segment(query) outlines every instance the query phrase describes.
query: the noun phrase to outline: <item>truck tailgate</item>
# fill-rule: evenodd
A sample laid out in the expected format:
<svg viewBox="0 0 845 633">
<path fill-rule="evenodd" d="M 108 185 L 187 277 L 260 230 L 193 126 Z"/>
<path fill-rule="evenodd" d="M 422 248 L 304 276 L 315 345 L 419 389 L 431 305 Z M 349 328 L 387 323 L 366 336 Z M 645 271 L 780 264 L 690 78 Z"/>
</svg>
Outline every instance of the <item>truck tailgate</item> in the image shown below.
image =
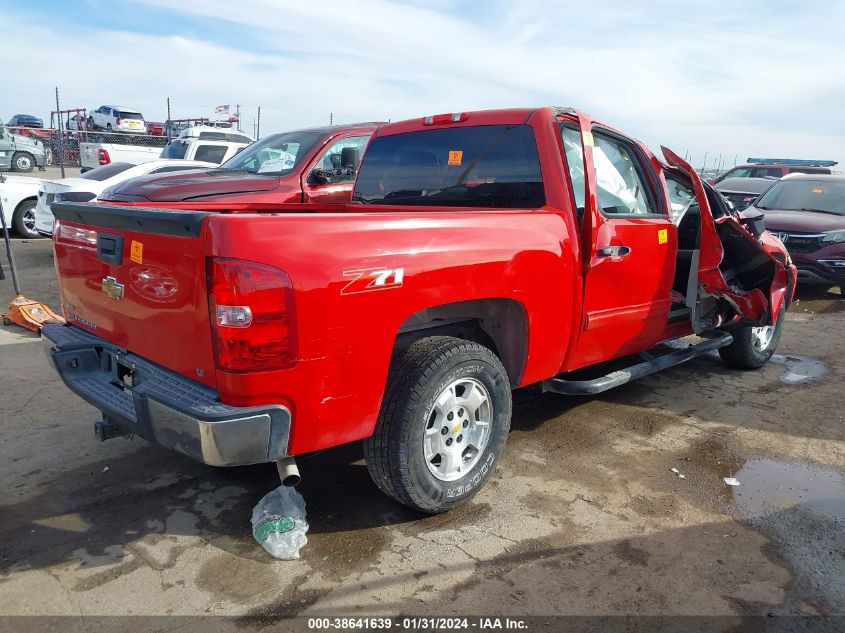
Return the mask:
<svg viewBox="0 0 845 633">
<path fill-rule="evenodd" d="M 54 232 L 56 266 L 60 281 L 60 297 L 67 321 L 120 347 L 213 388 L 215 384 L 214 360 L 207 297 L 204 220 L 205 212 L 149 210 L 116 206 L 72 203 L 54 203 L 52 207 L 57 223 Z"/>
</svg>

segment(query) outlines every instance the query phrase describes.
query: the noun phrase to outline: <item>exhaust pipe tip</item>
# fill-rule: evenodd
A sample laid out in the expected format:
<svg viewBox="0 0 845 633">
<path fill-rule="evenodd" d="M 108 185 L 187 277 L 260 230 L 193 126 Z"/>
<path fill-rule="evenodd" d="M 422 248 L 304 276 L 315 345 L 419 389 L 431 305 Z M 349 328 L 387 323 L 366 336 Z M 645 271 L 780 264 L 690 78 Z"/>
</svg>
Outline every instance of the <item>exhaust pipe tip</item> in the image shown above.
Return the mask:
<svg viewBox="0 0 845 633">
<path fill-rule="evenodd" d="M 286 457 L 276 462 L 277 469 L 282 485 L 288 487 L 295 487 L 301 482 L 301 477 L 294 458 L 292 457 Z"/>
</svg>

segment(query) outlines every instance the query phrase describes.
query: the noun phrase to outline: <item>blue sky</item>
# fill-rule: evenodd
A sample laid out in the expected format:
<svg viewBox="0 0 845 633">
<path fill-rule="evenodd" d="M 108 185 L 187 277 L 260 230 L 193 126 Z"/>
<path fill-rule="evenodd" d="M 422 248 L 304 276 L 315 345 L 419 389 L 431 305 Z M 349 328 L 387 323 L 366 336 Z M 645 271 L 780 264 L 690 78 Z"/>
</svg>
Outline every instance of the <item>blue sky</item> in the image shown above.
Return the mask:
<svg viewBox="0 0 845 633">
<path fill-rule="evenodd" d="M 63 107 L 97 107 L 105 102 L 137 107 L 151 120 L 164 120 L 168 95 L 174 117 L 209 116 L 216 104 L 241 103 L 245 131 L 251 132 L 257 106 L 262 108 L 262 134 L 327 123 L 331 112 L 336 122 L 406 118 L 440 112 L 527 105 L 573 105 L 611 123 L 653 146 L 663 144 L 711 164 L 719 154 L 728 165 L 751 155 L 845 159 L 845 132 L 840 109 L 845 100 L 845 76 L 839 66 L 845 55 L 845 2 L 807 3 L 748 0 L 742 3 L 654 0 L 646 4 L 619 0 L 586 3 L 521 0 L 388 2 L 369 0 L 306 3 L 277 0 L 80 0 L 62 1 L 4 0 L 0 33 L 5 59 L 0 115 L 5 121 L 14 113 L 30 113 L 46 118 L 53 107 L 53 87 L 59 85 Z"/>
</svg>

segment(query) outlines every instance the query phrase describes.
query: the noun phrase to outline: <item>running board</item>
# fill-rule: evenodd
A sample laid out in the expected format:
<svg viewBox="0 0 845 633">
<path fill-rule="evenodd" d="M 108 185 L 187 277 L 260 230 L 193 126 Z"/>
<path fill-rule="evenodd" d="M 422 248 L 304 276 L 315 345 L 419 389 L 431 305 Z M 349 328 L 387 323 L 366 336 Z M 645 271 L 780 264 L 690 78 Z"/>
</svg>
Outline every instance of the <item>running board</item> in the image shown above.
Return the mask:
<svg viewBox="0 0 845 633">
<path fill-rule="evenodd" d="M 542 382 L 544 392 L 554 392 L 567 395 L 590 395 L 599 393 L 653 373 L 666 369 L 728 345 L 734 340 L 730 333 L 719 332 L 706 337 L 704 341 L 694 344 L 690 343 L 687 347 L 656 355 L 655 349 L 637 354 L 643 360 L 626 368 L 613 371 L 592 380 L 570 380 L 559 376 Z M 680 342 L 676 340 L 669 343 L 675 345 Z"/>
</svg>

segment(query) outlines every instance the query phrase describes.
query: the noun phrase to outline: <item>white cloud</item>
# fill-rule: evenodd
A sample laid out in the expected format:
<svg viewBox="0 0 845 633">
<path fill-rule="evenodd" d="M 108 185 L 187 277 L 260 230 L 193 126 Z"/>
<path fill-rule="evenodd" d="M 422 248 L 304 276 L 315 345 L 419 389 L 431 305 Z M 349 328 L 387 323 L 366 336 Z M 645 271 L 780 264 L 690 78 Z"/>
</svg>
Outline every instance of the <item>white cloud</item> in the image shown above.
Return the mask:
<svg viewBox="0 0 845 633">
<path fill-rule="evenodd" d="M 369 0 L 348 0 L 342 3 L 247 1 L 235 5 L 221 0 L 182 0 L 176 9 L 169 0 L 138 0 L 133 12 L 151 8 L 172 13 L 171 25 L 185 22 L 185 36 L 169 37 L 83 28 L 53 30 L 17 19 L 0 28 L 7 62 L 0 116 L 20 111 L 45 112 L 50 106 L 52 86 L 58 84 L 64 95 L 63 104 L 95 106 L 111 101 L 142 108 L 149 118 L 165 118 L 165 97 L 171 96 L 175 116 L 206 114 L 217 103 L 244 103 L 244 128 L 250 132 L 255 107 L 261 104 L 263 133 L 325 123 L 332 111 L 336 121 L 395 119 L 447 111 L 530 105 L 576 105 L 655 146 L 661 142 L 696 157 L 723 155 L 730 162 L 754 154 L 845 159 L 845 129 L 836 105 L 845 95 L 845 81 L 833 62 L 844 57 L 845 45 L 838 31 L 845 13 L 840 5 L 826 5 L 824 12 L 775 3 L 749 2 L 741 9 L 712 2 L 704 9 L 696 3 L 661 0 L 645 8 L 627 3 L 604 3 L 601 12 L 588 5 L 531 0 L 457 4 L 439 1 L 400 4 Z M 223 19 L 233 34 L 215 43 L 211 38 L 226 32 L 226 25 L 205 36 L 204 26 Z"/>
</svg>

